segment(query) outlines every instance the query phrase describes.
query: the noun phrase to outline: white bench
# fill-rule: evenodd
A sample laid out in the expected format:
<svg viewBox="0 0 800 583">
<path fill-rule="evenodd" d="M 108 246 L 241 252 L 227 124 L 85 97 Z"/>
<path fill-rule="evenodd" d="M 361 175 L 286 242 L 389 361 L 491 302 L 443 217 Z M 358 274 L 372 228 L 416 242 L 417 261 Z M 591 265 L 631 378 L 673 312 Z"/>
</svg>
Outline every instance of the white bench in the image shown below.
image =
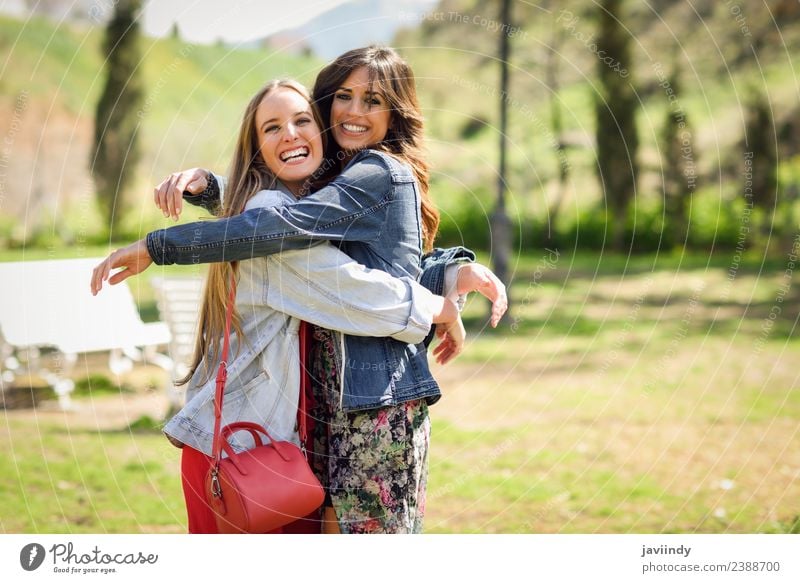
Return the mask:
<svg viewBox="0 0 800 583">
<path fill-rule="evenodd" d="M 202 277 L 169 277 L 163 276 L 151 278 L 151 283 L 156 293 L 157 304 L 161 318 L 169 327 L 172 338 L 169 350 L 170 357 L 175 364 L 174 369 L 174 380 L 185 377 L 189 369 L 188 364 L 193 356 L 203 290 L 204 281 Z"/>
<path fill-rule="evenodd" d="M 20 368 L 19 352 L 27 350 L 30 355 L 28 369 L 39 374 L 53 386 L 62 408 L 70 409 L 70 394 L 74 387 L 73 382 L 68 378 L 79 354 L 110 350 L 109 369 L 118 374 L 133 366 L 131 360 L 151 362 L 172 373 L 174 367 L 170 358 L 155 351 L 156 346 L 169 344 L 171 337 L 169 329 L 165 323 L 143 323 L 132 295 L 126 282 L 113 286 L 106 285 L 96 297 L 90 294 L 90 281 L 92 270 L 103 258 L 78 259 L 0 263 L 0 283 L 4 292 L 0 305 L 0 363 L 3 385 L 13 381 Z M 55 371 L 42 367 L 37 356 L 40 348 L 54 348 L 65 358 L 56 360 Z"/>
</svg>

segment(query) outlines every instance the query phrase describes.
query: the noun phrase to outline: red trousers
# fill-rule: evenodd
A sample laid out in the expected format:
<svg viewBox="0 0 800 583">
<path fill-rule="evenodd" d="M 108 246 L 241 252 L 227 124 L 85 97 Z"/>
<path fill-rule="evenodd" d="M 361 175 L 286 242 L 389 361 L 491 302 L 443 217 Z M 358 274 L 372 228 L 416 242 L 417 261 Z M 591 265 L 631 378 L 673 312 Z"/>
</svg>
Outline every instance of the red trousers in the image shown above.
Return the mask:
<svg viewBox="0 0 800 583">
<path fill-rule="evenodd" d="M 205 500 L 204 491 L 206 476 L 211 466 L 212 458 L 197 450 L 185 445 L 182 449 L 181 470 L 182 483 L 188 518 L 188 533 L 193 534 L 219 534 L 216 524 L 215 516 L 211 508 Z M 289 524 L 267 534 L 315 534 L 320 532 L 320 519 L 318 513 L 313 514 Z"/>
</svg>

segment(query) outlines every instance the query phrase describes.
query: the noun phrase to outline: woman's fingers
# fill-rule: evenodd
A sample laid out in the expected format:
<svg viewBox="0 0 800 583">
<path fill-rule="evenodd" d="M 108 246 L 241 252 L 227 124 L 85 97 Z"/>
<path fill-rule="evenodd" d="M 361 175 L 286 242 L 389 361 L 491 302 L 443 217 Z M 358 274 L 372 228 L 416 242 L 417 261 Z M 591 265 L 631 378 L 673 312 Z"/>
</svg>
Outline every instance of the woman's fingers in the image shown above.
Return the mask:
<svg viewBox="0 0 800 583">
<path fill-rule="evenodd" d="M 459 317 L 456 321 L 448 325 L 437 325 L 436 334 L 441 340 L 438 345 L 434 348 L 433 353 L 436 359 L 439 364 L 445 364 L 460 354 L 464 346 L 466 337 L 466 333 Z"/>
<path fill-rule="evenodd" d="M 102 281 L 107 281 L 111 273 L 112 265 L 113 265 L 114 257 L 117 252 L 115 250 L 106 261 L 102 277 Z"/>
<path fill-rule="evenodd" d="M 444 332 L 440 335 L 437 331 L 437 335 L 440 336 L 440 340 L 434 348 L 433 353 L 438 363 L 440 356 L 446 349 L 452 345 L 452 338 Z"/>
<path fill-rule="evenodd" d="M 448 345 L 452 344 L 452 341 L 449 336 L 445 336 L 436 346 L 433 351 L 433 354 L 438 356 L 438 354 L 444 350 Z"/>
<path fill-rule="evenodd" d="M 152 264 L 152 259 L 149 254 L 144 240 L 140 240 L 120 250 L 115 251 L 105 260 L 98 265 L 93 271 L 91 281 L 91 290 L 94 296 L 102 289 L 103 282 L 107 281 L 112 285 L 117 284 L 131 276 L 142 272 Z M 111 275 L 111 269 L 122 268 L 120 272 Z"/>
<path fill-rule="evenodd" d="M 466 333 L 460 319 L 460 317 L 456 325 L 457 329 L 452 331 L 453 344 L 454 356 L 461 353 L 464 349 L 466 337 Z"/>
<path fill-rule="evenodd" d="M 96 295 L 102 287 L 102 278 L 103 262 L 94 268 L 92 274 L 90 284 L 90 288 L 92 295 Z"/>
<path fill-rule="evenodd" d="M 95 295 L 102 289 L 103 283 L 107 278 L 110 268 L 110 263 L 113 252 L 112 255 L 96 266 L 93 271 L 90 286 L 92 294 Z"/>
<path fill-rule="evenodd" d="M 452 342 L 448 337 L 439 343 L 434 350 L 434 355 L 437 363 L 442 364 L 450 360 L 453 350 L 452 346 Z"/>
<path fill-rule="evenodd" d="M 160 210 L 162 210 L 161 206 L 160 197 L 160 190 L 163 184 L 163 180 L 159 185 L 154 188 L 153 193 L 153 201 L 156 207 Z"/>
<path fill-rule="evenodd" d="M 171 174 L 154 189 L 154 203 L 161 210 L 165 217 L 170 217 L 177 221 L 182 211 L 183 205 L 183 192 L 187 191 L 193 194 L 200 194 L 205 190 L 208 184 L 208 174 L 206 170 L 199 168 L 194 168 Z"/>
<path fill-rule="evenodd" d="M 436 356 L 437 362 L 442 365 L 446 364 L 455 358 L 461 351 L 455 344 L 454 342 L 445 342 L 436 348 L 441 348 L 440 349 Z"/>
<path fill-rule="evenodd" d="M 177 222 L 178 218 L 177 205 L 175 199 L 177 190 L 176 185 L 180 175 L 173 174 L 170 178 L 165 194 L 167 215 Z"/>
<path fill-rule="evenodd" d="M 108 279 L 109 285 L 115 285 L 135 274 L 131 269 L 126 268 L 116 273 Z"/>
<path fill-rule="evenodd" d="M 445 353 L 441 356 L 439 361 L 441 365 L 446 365 L 456 357 L 458 353 L 454 348 Z"/>
<path fill-rule="evenodd" d="M 172 175 L 170 175 L 163 181 L 159 185 L 155 190 L 154 195 L 156 206 L 161 210 L 165 217 L 169 216 L 168 210 L 167 197 L 169 191 L 171 187 Z"/>
<path fill-rule="evenodd" d="M 493 299 L 490 322 L 491 326 L 496 328 L 502 318 L 508 309 L 508 300 L 505 286 L 498 279 L 499 286 L 497 290 L 496 300 Z"/>
</svg>

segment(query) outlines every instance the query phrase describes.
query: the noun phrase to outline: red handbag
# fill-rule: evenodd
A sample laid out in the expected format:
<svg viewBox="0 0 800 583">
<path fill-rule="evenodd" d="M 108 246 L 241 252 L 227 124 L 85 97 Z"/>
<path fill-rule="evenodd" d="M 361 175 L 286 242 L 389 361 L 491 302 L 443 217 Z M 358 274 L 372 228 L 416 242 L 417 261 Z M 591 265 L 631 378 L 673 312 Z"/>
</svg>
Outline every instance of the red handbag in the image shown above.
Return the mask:
<svg viewBox="0 0 800 583">
<path fill-rule="evenodd" d="M 242 533 L 267 533 L 308 515 L 321 506 L 324 500 L 324 490 L 312 471 L 305 456 L 306 431 L 305 414 L 305 352 L 301 341 L 301 379 L 299 413 L 299 430 L 302 449 L 291 442 L 275 442 L 263 426 L 249 422 L 234 422 L 221 429 L 222 406 L 226 381 L 231 317 L 235 295 L 235 282 L 232 277 L 230 294 L 227 311 L 221 363 L 216 380 L 215 409 L 215 423 L 212 450 L 212 466 L 206 478 L 205 489 L 206 499 L 215 514 L 218 531 L 223 534 Z M 248 431 L 255 442 L 255 447 L 237 454 L 227 441 L 235 431 Z M 306 323 L 301 321 L 301 336 L 305 334 Z M 261 434 L 270 439 L 264 446 Z M 223 451 L 228 455 L 222 459 Z"/>
</svg>

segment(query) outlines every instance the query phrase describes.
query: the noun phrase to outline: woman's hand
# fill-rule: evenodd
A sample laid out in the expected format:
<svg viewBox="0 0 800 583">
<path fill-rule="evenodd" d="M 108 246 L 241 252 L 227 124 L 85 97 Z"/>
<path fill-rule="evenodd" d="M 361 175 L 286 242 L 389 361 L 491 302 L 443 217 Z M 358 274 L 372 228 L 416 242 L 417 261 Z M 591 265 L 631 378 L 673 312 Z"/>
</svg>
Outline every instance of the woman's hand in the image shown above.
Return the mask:
<svg viewBox="0 0 800 583">
<path fill-rule="evenodd" d="M 132 276 L 142 272 L 152 264 L 152 259 L 149 254 L 144 239 L 122 249 L 115 251 L 95 268 L 92 275 L 91 284 L 92 295 L 96 295 L 102 288 L 104 281 L 108 280 L 109 284 L 114 285 Z M 109 277 L 111 270 L 117 268 L 123 268 L 122 270 Z"/>
<path fill-rule="evenodd" d="M 433 351 L 438 364 L 445 364 L 457 356 L 463 349 L 466 335 L 457 306 L 452 300 L 439 296 L 433 296 L 433 301 L 437 303 L 433 313 L 433 322 L 436 326 L 436 336 L 441 340 Z"/>
<path fill-rule="evenodd" d="M 461 353 L 464 347 L 466 337 L 466 333 L 460 316 L 452 322 L 448 324 L 437 324 L 436 329 L 436 335 L 440 340 L 437 346 L 434 348 L 433 353 L 436 358 L 437 363 L 444 365 L 453 359 Z"/>
<path fill-rule="evenodd" d="M 208 171 L 201 168 L 194 168 L 180 172 L 173 173 L 158 186 L 154 190 L 154 203 L 163 213 L 165 217 L 172 217 L 176 222 L 182 212 L 183 192 L 187 191 L 196 195 L 202 193 L 208 185 Z"/>
<path fill-rule="evenodd" d="M 459 295 L 463 295 L 475 291 L 480 293 L 492 302 L 492 308 L 490 321 L 491 327 L 496 327 L 507 310 L 508 306 L 508 300 L 505 286 L 489 268 L 477 263 L 467 263 L 459 266 L 457 281 L 457 291 Z"/>
</svg>

